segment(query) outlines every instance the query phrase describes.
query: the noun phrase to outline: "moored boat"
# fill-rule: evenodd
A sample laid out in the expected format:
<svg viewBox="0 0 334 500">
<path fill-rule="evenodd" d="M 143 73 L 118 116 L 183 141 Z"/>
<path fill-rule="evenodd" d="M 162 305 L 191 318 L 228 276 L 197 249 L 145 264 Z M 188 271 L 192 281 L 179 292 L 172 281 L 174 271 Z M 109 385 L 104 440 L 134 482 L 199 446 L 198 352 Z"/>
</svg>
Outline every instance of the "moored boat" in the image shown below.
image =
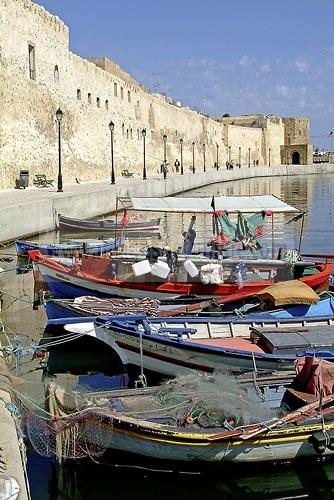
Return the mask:
<svg viewBox="0 0 334 500">
<path fill-rule="evenodd" d="M 45 415 L 28 418 L 27 424 L 28 434 L 40 453 L 57 455 L 58 460 L 88 456 L 103 456 L 106 450 L 127 452 L 142 465 L 145 459 L 163 460 L 182 466 L 191 464 L 203 467 L 207 464 L 226 465 L 253 465 L 289 462 L 302 459 L 334 457 L 334 398 L 331 387 L 326 386 L 321 377 L 328 369 L 322 360 L 310 373 L 318 373 L 320 367 L 320 375 L 306 378 L 300 370 L 296 379 L 304 379 L 305 392 L 298 392 L 305 402 L 282 407 L 279 413 L 254 403 L 243 388 L 226 374 L 217 374 L 197 377 L 191 376 L 170 381 L 159 387 L 134 389 L 108 392 L 71 393 L 51 383 L 48 392 L 50 419 L 46 420 Z M 306 358 L 303 365 L 314 364 L 314 360 Z"/>
<path fill-rule="evenodd" d="M 29 255 L 53 294 L 54 298 L 73 298 L 85 295 L 94 295 L 100 297 L 132 297 L 143 298 L 147 297 L 159 300 L 174 300 L 178 297 L 194 297 L 195 300 L 216 297 L 226 297 L 237 293 L 241 297 L 247 297 L 264 289 L 275 281 L 285 281 L 297 278 L 317 291 L 328 289 L 328 279 L 332 268 L 330 262 L 312 262 L 302 261 L 294 263 L 277 260 L 256 259 L 243 261 L 232 259 L 225 259 L 216 261 L 202 257 L 191 259 L 201 267 L 196 276 L 189 276 L 184 267 L 186 261 L 179 258 L 177 264 L 172 271 L 166 263 L 158 260 L 150 267 L 149 261 L 138 263 L 148 268 L 144 274 L 138 275 L 134 270 L 132 261 L 120 260 L 84 255 L 79 265 L 69 265 L 59 262 L 36 251 L 31 251 Z"/>
<path fill-rule="evenodd" d="M 85 233 L 86 232 L 109 233 L 115 232 L 124 232 L 125 234 L 132 233 L 139 233 L 143 232 L 150 233 L 159 232 L 160 218 L 146 220 L 128 221 L 125 223 L 120 220 L 116 225 L 116 221 L 107 219 L 103 220 L 85 220 L 72 218 L 59 215 L 58 219 L 59 231 L 64 232 L 72 233 L 79 232 Z"/>
<path fill-rule="evenodd" d="M 300 356 L 313 355 L 323 359 L 334 360 L 334 321 L 333 314 L 329 317 L 315 317 L 268 321 L 241 319 L 233 321 L 219 318 L 175 317 L 147 317 L 143 315 L 131 316 L 107 316 L 80 318 L 62 318 L 48 321 L 48 327 L 53 327 L 55 336 L 62 335 L 63 329 L 69 333 L 67 337 L 88 335 L 105 344 L 117 352 L 124 365 L 135 365 L 162 375 L 175 376 L 186 373 L 191 369 L 208 372 L 220 369 L 228 369 L 234 372 L 276 370 L 291 370 L 294 362 Z"/>
<path fill-rule="evenodd" d="M 40 251 L 40 254 L 54 256 L 63 256 L 68 257 L 76 255 L 74 254 L 81 255 L 83 253 L 91 255 L 100 255 L 117 249 L 125 243 L 125 238 L 115 238 L 117 239 L 103 240 L 91 240 L 77 241 L 73 240 L 62 243 L 31 242 L 26 240 L 16 240 L 15 243 L 16 251 L 18 256 L 23 256 L 27 257 L 29 251 L 36 250 Z"/>
</svg>

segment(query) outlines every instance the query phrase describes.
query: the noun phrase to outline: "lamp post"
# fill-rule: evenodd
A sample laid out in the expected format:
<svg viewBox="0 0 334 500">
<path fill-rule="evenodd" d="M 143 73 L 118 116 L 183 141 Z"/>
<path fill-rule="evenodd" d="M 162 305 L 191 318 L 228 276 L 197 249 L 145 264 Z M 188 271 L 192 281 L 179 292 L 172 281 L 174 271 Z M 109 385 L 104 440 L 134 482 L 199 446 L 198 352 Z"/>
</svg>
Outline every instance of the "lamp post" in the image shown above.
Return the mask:
<svg viewBox="0 0 334 500">
<path fill-rule="evenodd" d="M 192 142 L 192 171 L 194 175 L 195 173 L 195 154 L 194 152 L 195 142 Z"/>
<path fill-rule="evenodd" d="M 113 139 L 114 123 L 111 121 L 110 120 L 109 127 L 111 135 L 111 184 L 115 184 L 115 176 L 114 163 L 113 144 Z"/>
<path fill-rule="evenodd" d="M 219 146 L 217 142 L 216 144 L 216 167 L 218 171 L 219 167 L 218 158 L 219 152 Z"/>
<path fill-rule="evenodd" d="M 144 129 L 142 130 L 143 144 L 143 180 L 147 180 L 146 173 L 146 158 L 145 153 L 146 155 L 145 145 L 146 133 L 146 129 Z"/>
<path fill-rule="evenodd" d="M 239 168 L 241 168 L 241 146 L 239 146 Z"/>
<path fill-rule="evenodd" d="M 205 143 L 203 143 L 203 171 L 206 172 L 206 164 L 205 149 Z"/>
<path fill-rule="evenodd" d="M 58 124 L 58 185 L 57 192 L 63 192 L 62 172 L 61 171 L 61 122 L 63 117 L 63 113 L 61 109 L 56 110 L 56 117 Z"/>
<path fill-rule="evenodd" d="M 286 165 L 290 164 L 289 163 L 289 156 L 290 138 L 290 134 L 287 134 L 287 141 L 286 158 Z"/>
<path fill-rule="evenodd" d="M 248 166 L 250 169 L 251 163 L 250 156 L 251 148 L 248 148 Z"/>
<path fill-rule="evenodd" d="M 231 163 L 231 146 L 229 146 L 228 150 L 229 148 L 229 161 L 228 159 L 230 165 Z"/>
<path fill-rule="evenodd" d="M 268 163 L 269 168 L 271 165 L 271 148 L 269 148 Z"/>
<path fill-rule="evenodd" d="M 167 135 L 165 134 L 163 135 L 164 151 L 164 161 L 165 165 L 167 163 L 166 152 L 166 151 Z"/>
<path fill-rule="evenodd" d="M 183 140 L 181 137 L 180 142 L 180 154 L 181 170 L 181 175 L 185 174 L 184 173 L 183 166 Z"/>
</svg>

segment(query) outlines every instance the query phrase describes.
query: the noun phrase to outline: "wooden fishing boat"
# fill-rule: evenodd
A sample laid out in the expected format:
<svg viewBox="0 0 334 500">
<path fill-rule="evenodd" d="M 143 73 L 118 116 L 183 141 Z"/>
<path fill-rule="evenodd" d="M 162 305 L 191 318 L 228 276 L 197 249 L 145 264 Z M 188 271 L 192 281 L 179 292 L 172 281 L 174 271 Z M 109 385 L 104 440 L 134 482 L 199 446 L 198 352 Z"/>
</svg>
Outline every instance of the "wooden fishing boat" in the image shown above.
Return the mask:
<svg viewBox="0 0 334 500">
<path fill-rule="evenodd" d="M 43 302 L 48 319 L 53 319 L 79 316 L 118 315 L 144 313 L 149 316 L 176 316 L 185 315 L 224 316 L 227 321 L 235 321 L 241 317 L 245 319 L 256 318 L 266 320 L 297 318 L 301 320 L 310 317 L 329 317 L 334 316 L 334 296 L 329 292 L 323 292 L 318 295 L 309 287 L 300 281 L 294 280 L 275 284 L 252 296 L 240 300 L 239 293 L 224 298 L 191 303 L 178 304 L 174 303 L 167 305 L 153 299 L 136 299 L 102 298 L 91 296 L 83 296 L 72 299 L 60 299 L 46 298 Z M 282 288 L 284 292 L 282 296 Z"/>
<path fill-rule="evenodd" d="M 88 220 L 76 219 L 59 215 L 58 220 L 59 230 L 62 232 L 67 232 L 72 233 L 79 232 L 83 233 L 90 232 L 103 233 L 124 232 L 125 234 L 132 233 L 142 233 L 140 232 L 150 233 L 159 232 L 160 218 L 139 221 L 130 221 L 125 223 L 121 220 L 117 223 L 113 220 L 106 219 L 104 220 Z"/>
<path fill-rule="evenodd" d="M 73 240 L 62 243 L 31 242 L 26 240 L 16 240 L 15 245 L 16 251 L 18 256 L 28 257 L 28 251 L 37 250 L 44 255 L 69 257 L 76 255 L 74 254 L 81 255 L 83 253 L 91 255 L 100 255 L 117 249 L 125 243 L 125 238 L 117 238 L 110 240 L 93 240 L 77 241 Z"/>
<path fill-rule="evenodd" d="M 227 259 L 215 261 L 204 257 L 198 257 L 192 261 L 200 266 L 200 271 L 196 277 L 189 277 L 182 266 L 182 259 L 178 258 L 178 265 L 170 273 L 170 268 L 164 263 L 157 261 L 158 269 L 164 264 L 163 271 L 167 271 L 166 277 L 162 278 L 151 272 L 147 274 L 136 276 L 133 270 L 133 263 L 100 257 L 83 255 L 80 263 L 76 262 L 72 265 L 62 263 L 33 250 L 29 255 L 35 266 L 42 276 L 55 298 L 73 298 L 85 295 L 94 295 L 100 297 L 132 297 L 143 298 L 147 297 L 159 300 L 174 300 L 179 297 L 193 297 L 196 303 L 200 299 L 216 297 L 226 297 L 237 293 L 240 297 L 247 297 L 264 289 L 275 281 L 281 281 L 290 280 L 297 277 L 315 290 L 320 291 L 328 288 L 328 278 L 331 272 L 331 262 L 310 262 L 304 261 L 293 263 L 277 260 L 255 259 L 241 261 L 245 271 L 245 278 L 238 279 L 240 262 L 233 259 Z M 208 264 L 211 271 L 213 265 L 212 276 L 207 274 Z"/>
<path fill-rule="evenodd" d="M 157 466 L 162 461 L 182 465 L 191 464 L 203 467 L 207 464 L 225 465 L 230 464 L 251 466 L 256 464 L 285 463 L 303 459 L 334 457 L 334 397 L 332 392 L 321 397 L 314 393 L 302 393 L 307 402 L 300 405 L 295 409 L 289 408 L 278 415 L 253 404 L 239 385 L 233 385 L 226 375 L 169 382 L 161 387 L 105 392 L 71 395 L 53 384 L 49 385 L 48 398 L 51 420 L 45 423 L 45 417 L 40 419 L 39 431 L 48 437 L 46 453 L 58 453 L 58 460 L 86 456 L 103 455 L 107 450 L 127 452 L 143 464 L 147 458 L 154 459 Z M 59 446 L 64 439 L 66 446 Z M 39 439 L 39 452 L 42 447 Z M 34 433 L 38 427 L 34 425 Z"/>
<path fill-rule="evenodd" d="M 191 369 L 208 372 L 220 369 L 227 369 L 237 372 L 256 370 L 261 371 L 272 371 L 291 370 L 297 357 L 311 355 L 334 361 L 333 316 L 286 319 L 273 319 L 265 321 L 261 318 L 232 320 L 226 318 L 170 317 L 147 317 L 143 315 L 111 316 L 62 318 L 48 321 L 48 326 L 63 328 L 73 336 L 91 336 L 104 343 L 116 351 L 124 365 L 135 365 L 162 375 L 175 376 L 186 373 Z"/>
</svg>

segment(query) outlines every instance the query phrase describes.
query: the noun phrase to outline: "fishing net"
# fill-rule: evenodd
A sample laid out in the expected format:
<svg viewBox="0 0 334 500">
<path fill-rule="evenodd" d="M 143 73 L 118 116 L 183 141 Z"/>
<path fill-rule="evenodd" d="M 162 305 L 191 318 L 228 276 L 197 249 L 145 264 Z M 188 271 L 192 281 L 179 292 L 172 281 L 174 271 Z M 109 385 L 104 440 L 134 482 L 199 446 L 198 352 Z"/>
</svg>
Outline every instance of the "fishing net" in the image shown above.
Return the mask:
<svg viewBox="0 0 334 500">
<path fill-rule="evenodd" d="M 59 463 L 65 459 L 77 459 L 87 457 L 100 457 L 105 451 L 105 447 L 103 443 L 102 422 L 104 416 L 95 411 L 84 412 L 86 414 L 72 415 L 62 419 L 54 417 L 48 420 L 35 412 L 27 411 L 25 417 L 26 429 L 27 435 L 35 451 L 41 455 L 48 457 L 56 456 Z M 94 428 L 94 435 L 92 439 L 91 428 Z"/>
<path fill-rule="evenodd" d="M 257 405 L 247 387 L 242 385 L 235 377 L 224 372 L 219 372 L 209 375 L 198 372 L 191 373 L 166 382 L 159 389 L 159 396 L 165 405 L 175 405 L 176 410 L 174 416 L 181 425 L 185 425 L 197 423 L 201 427 L 225 426 L 227 428 L 250 424 L 273 416 L 275 411 L 262 404 Z M 183 401 L 184 405 L 177 408 Z"/>
<path fill-rule="evenodd" d="M 127 299 L 108 298 L 100 299 L 96 297 L 88 296 L 84 296 L 75 299 L 70 308 L 74 310 L 82 311 L 85 315 L 122 315 L 145 314 L 149 316 L 157 316 L 159 308 L 160 301 L 146 297 L 142 299 L 135 298 Z M 64 304 L 66 305 L 68 301 L 64 300 Z"/>
</svg>

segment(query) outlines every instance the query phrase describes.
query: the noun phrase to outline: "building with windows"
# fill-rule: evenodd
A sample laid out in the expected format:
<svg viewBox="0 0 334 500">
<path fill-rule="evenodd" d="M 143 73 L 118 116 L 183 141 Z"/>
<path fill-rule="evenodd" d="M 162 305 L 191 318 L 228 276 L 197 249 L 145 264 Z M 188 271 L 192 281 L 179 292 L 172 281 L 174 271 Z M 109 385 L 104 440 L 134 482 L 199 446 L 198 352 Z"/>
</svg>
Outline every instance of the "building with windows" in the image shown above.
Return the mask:
<svg viewBox="0 0 334 500">
<path fill-rule="evenodd" d="M 146 159 L 147 177 L 158 173 L 164 156 L 172 166 L 181 153 L 185 171 L 192 170 L 194 162 L 197 169 L 225 166 L 227 161 L 241 168 L 256 164 L 312 163 L 312 149 L 309 144 L 309 126 L 307 118 L 286 118 L 258 115 L 219 118 L 209 117 L 188 108 L 168 97 L 152 93 L 114 63 L 106 58 L 85 59 L 74 54 L 69 50 L 69 29 L 61 20 L 30 0 L 5 0 L 0 3 L 0 163 L 0 188 L 13 188 L 20 169 L 28 169 L 31 175 L 43 172 L 49 178 L 56 177 L 58 152 L 58 129 L 55 114 L 59 108 L 64 112 L 61 125 L 62 167 L 64 182 L 103 180 L 110 175 L 110 121 L 114 122 L 113 143 L 116 179 L 124 168 L 141 175 L 143 161 L 143 142 L 146 141 Z"/>
</svg>

